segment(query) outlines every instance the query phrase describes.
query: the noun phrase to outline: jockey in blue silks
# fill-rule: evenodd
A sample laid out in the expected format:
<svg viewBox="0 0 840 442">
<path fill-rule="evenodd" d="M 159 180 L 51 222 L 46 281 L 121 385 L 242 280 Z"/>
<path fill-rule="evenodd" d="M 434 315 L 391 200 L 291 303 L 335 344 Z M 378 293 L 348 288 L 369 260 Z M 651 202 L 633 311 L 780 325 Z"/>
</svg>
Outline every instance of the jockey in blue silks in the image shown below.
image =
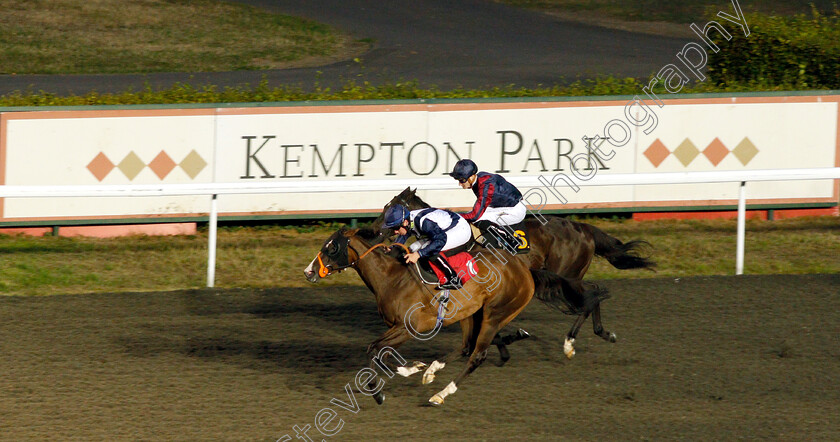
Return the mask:
<svg viewBox="0 0 840 442">
<path fill-rule="evenodd" d="M 419 239 L 409 247 L 410 252 L 406 257 L 406 263 L 414 263 L 421 259 L 425 259 L 443 272 L 446 281 L 436 288 L 441 289 L 458 289 L 462 287 L 461 279 L 443 256 L 441 252 L 447 251 L 467 243 L 473 235 L 468 222 L 459 215 L 448 210 L 429 208 L 410 211 L 404 206 L 396 204 L 386 211 L 382 229 L 391 229 L 397 236 L 396 243 L 404 244 L 411 234 Z"/>
<path fill-rule="evenodd" d="M 468 222 L 473 223 L 481 230 L 490 229 L 508 243 L 514 245 L 519 243 L 508 230 L 492 226 L 508 226 L 517 224 L 523 221 L 528 210 L 522 200 L 522 193 L 501 175 L 478 171 L 476 164 L 471 159 L 462 159 L 457 162 L 449 175 L 456 179 L 463 189 L 471 189 L 478 199 L 470 213 L 461 214 Z"/>
</svg>

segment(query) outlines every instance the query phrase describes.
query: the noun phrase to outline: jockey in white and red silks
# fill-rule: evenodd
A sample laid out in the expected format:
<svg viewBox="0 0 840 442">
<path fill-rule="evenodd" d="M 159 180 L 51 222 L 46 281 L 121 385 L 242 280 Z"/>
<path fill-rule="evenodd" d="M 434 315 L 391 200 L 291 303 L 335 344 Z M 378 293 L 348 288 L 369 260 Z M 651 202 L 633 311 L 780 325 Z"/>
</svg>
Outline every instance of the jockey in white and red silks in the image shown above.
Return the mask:
<svg viewBox="0 0 840 442">
<path fill-rule="evenodd" d="M 429 208 L 410 211 L 399 203 L 387 209 L 382 228 L 391 230 L 398 235 L 394 242 L 404 244 L 410 235 L 419 239 L 410 246 L 410 252 L 406 257 L 406 262 L 413 263 L 423 259 L 436 266 L 444 275 L 446 281 L 438 286 L 438 289 L 459 289 L 463 286 L 461 279 L 446 259 L 442 252 L 454 249 L 467 243 L 473 236 L 468 222 L 461 216 L 448 210 Z"/>
</svg>

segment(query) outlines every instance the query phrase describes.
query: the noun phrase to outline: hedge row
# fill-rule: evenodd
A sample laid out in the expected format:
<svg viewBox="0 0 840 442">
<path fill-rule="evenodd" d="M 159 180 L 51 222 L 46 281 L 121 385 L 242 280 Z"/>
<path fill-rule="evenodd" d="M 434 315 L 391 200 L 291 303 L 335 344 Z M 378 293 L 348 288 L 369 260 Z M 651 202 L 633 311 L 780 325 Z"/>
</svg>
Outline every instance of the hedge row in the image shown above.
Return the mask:
<svg viewBox="0 0 840 442">
<path fill-rule="evenodd" d="M 822 15 L 815 8 L 811 14 L 801 14 L 793 16 L 774 16 L 759 14 L 746 14 L 746 20 L 750 29 L 750 35 L 746 36 L 741 32 L 732 32 L 733 39 L 726 43 L 724 50 L 709 55 L 708 72 L 710 80 L 716 85 L 720 86 L 735 83 L 787 84 L 799 89 L 840 89 L 840 11 L 836 10 L 830 15 Z"/>
<path fill-rule="evenodd" d="M 569 97 L 619 95 L 640 95 L 647 79 L 638 80 L 633 78 L 602 77 L 595 79 L 574 81 L 568 85 L 540 88 L 501 87 L 483 90 L 459 90 L 443 91 L 435 89 L 421 89 L 414 81 L 376 86 L 366 83 L 349 82 L 337 89 L 316 89 L 312 91 L 283 87 L 271 87 L 264 81 L 255 86 L 227 87 L 221 88 L 211 85 L 196 86 L 188 84 L 177 84 L 166 90 L 153 90 L 149 87 L 139 91 L 129 91 L 113 94 L 91 92 L 87 94 L 64 96 L 42 92 L 13 93 L 0 97 L 0 107 L 63 106 L 154 104 L 231 103 L 288 102 L 358 100 L 456 98 Z M 683 93 L 769 91 L 795 90 L 794 84 L 771 84 L 753 81 L 747 82 L 732 82 L 721 86 L 707 82 L 683 88 Z"/>
</svg>

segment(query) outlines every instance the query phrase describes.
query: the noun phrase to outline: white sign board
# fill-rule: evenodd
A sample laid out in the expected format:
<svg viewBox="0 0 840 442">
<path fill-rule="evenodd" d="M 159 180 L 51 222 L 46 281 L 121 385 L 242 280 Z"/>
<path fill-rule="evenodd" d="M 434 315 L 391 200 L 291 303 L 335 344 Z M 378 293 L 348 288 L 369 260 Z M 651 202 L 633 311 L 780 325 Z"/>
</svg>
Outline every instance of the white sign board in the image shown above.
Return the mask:
<svg viewBox="0 0 840 442">
<path fill-rule="evenodd" d="M 303 185 L 320 180 L 408 179 L 421 183 L 424 179 L 444 177 L 459 158 L 472 158 L 482 170 L 511 177 L 540 176 L 556 187 L 546 209 L 688 207 L 731 205 L 736 197 L 736 185 L 693 185 L 587 187 L 573 188 L 575 183 L 597 174 L 838 167 L 838 95 L 787 97 L 752 97 L 665 100 L 663 107 L 655 107 L 656 123 L 642 122 L 638 106 L 628 106 L 626 101 L 531 101 L 498 103 L 394 104 L 185 109 L 130 109 L 0 113 L 0 162 L 3 185 L 211 183 L 294 181 Z M 208 211 L 208 197 L 156 197 L 152 198 L 12 198 L 3 200 L 1 222 L 203 216 Z M 340 214 L 377 213 L 395 192 L 347 192 L 337 188 L 335 193 L 220 196 L 219 205 L 223 216 Z M 826 181 L 758 182 L 750 186 L 750 204 L 837 203 L 837 184 Z M 476 200 L 472 193 L 458 188 L 453 179 L 452 190 L 423 191 L 420 196 L 436 207 L 467 208 Z"/>
</svg>

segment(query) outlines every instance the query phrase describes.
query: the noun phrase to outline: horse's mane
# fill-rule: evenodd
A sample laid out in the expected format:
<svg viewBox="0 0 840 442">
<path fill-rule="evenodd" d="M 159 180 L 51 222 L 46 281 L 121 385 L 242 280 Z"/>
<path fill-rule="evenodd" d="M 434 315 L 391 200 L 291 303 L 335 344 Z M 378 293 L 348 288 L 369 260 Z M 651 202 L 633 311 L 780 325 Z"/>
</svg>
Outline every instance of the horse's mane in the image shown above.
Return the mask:
<svg viewBox="0 0 840 442">
<path fill-rule="evenodd" d="M 356 235 L 363 239 L 370 241 L 375 239 L 379 236 L 379 232 L 372 227 L 361 227 L 357 230 Z"/>
<path fill-rule="evenodd" d="M 398 197 L 402 197 L 406 203 L 413 207 L 416 205 L 422 208 L 427 208 L 432 207 L 416 195 L 416 190 L 409 190 L 408 188 L 402 192 Z"/>
</svg>

